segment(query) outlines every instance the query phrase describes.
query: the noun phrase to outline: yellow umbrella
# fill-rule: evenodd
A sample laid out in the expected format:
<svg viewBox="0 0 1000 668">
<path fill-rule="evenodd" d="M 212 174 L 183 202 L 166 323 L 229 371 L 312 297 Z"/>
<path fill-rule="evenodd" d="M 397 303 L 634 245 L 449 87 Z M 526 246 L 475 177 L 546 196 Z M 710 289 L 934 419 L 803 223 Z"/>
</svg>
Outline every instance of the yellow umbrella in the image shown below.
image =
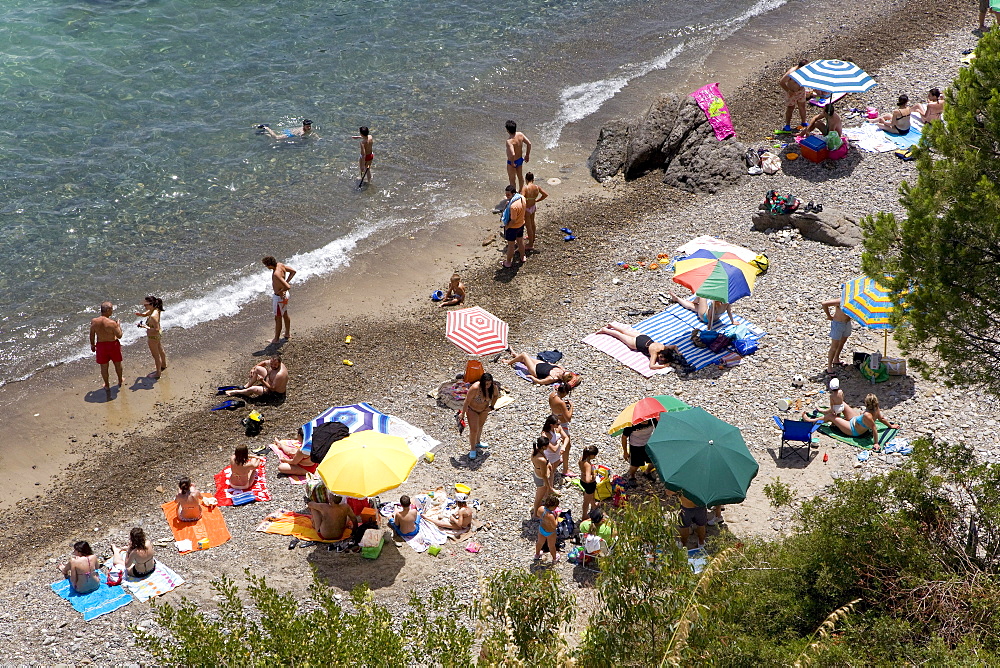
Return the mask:
<svg viewBox="0 0 1000 668">
<path fill-rule="evenodd" d="M 380 433 L 372 430 L 354 432 L 349 436 L 333 443 L 317 470 L 325 485 L 331 493 L 360 498 L 370 497 L 397 487 L 405 481 L 416 464 L 416 458 L 403 438 Z"/>
</svg>

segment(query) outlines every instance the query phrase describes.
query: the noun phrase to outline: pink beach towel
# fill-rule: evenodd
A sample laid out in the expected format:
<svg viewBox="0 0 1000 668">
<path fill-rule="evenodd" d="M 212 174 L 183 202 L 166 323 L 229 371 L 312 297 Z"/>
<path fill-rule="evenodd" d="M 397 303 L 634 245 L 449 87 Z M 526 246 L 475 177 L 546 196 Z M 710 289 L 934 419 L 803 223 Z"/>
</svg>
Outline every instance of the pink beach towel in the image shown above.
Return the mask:
<svg viewBox="0 0 1000 668">
<path fill-rule="evenodd" d="M 605 334 L 593 333 L 584 338 L 582 342 L 592 346 L 616 359 L 647 378 L 657 375 L 667 374 L 673 371 L 671 367 L 655 370 L 649 368 L 649 357 L 629 348 L 617 338 Z"/>
<path fill-rule="evenodd" d="M 240 493 L 242 490 L 235 490 L 230 487 L 229 480 L 231 473 L 231 467 L 227 466 L 214 476 L 216 487 L 215 497 L 219 506 L 234 506 L 232 497 L 233 493 Z M 257 501 L 269 501 L 271 497 L 265 480 L 266 460 L 263 460 L 256 470 L 256 479 L 254 485 L 247 491 L 252 493 Z"/>
<path fill-rule="evenodd" d="M 731 118 L 723 96 L 718 87 L 718 83 L 710 83 L 690 94 L 696 101 L 706 116 L 715 133 L 716 138 L 721 141 L 736 135 Z"/>
</svg>

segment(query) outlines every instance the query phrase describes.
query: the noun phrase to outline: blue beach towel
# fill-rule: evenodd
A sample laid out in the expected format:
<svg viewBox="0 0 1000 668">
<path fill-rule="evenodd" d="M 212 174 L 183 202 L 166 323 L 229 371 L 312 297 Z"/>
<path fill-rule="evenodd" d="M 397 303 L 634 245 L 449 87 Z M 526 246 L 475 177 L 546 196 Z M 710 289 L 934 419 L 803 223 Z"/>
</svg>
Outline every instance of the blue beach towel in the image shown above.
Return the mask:
<svg viewBox="0 0 1000 668">
<path fill-rule="evenodd" d="M 118 609 L 132 602 L 133 598 L 123 586 L 108 587 L 102 575 L 99 588 L 91 593 L 79 594 L 73 590 L 68 579 L 63 579 L 51 585 L 52 590 L 60 597 L 70 602 L 73 608 L 83 614 L 84 621 L 89 621 Z"/>
<path fill-rule="evenodd" d="M 893 143 L 898 147 L 904 149 L 909 147 L 918 145 L 922 135 L 923 122 L 911 116 L 911 130 L 905 135 L 898 135 L 879 130 L 878 133 Z"/>
<path fill-rule="evenodd" d="M 692 329 L 707 330 L 705 324 L 691 311 L 678 304 L 673 304 L 664 311 L 634 325 L 634 329 L 651 337 L 654 341 L 668 345 L 673 344 L 679 348 L 685 360 L 697 370 L 719 362 L 729 351 L 714 353 L 709 350 L 695 347 L 690 341 L 690 333 Z M 759 341 L 767 333 L 738 314 L 735 319 L 737 324 L 745 325 L 749 332 L 750 337 Z M 728 320 L 728 316 L 722 315 L 723 320 Z"/>
<path fill-rule="evenodd" d="M 515 194 L 508 202 L 506 207 L 501 215 L 501 225 L 506 226 L 510 221 L 510 208 L 511 204 L 523 197 L 519 194 Z"/>
</svg>

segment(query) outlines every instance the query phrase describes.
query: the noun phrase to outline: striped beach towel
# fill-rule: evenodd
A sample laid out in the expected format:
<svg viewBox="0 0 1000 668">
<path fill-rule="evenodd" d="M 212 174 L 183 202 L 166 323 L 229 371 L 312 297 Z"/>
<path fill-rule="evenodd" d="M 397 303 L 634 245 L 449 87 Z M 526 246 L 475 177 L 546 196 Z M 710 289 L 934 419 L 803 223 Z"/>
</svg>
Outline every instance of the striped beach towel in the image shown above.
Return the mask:
<svg viewBox="0 0 1000 668">
<path fill-rule="evenodd" d="M 137 578 L 127 574 L 121 585 L 128 590 L 139 602 L 144 602 L 152 598 L 166 593 L 185 583 L 184 579 L 171 569 L 157 559 L 154 572 L 144 578 Z"/>
<path fill-rule="evenodd" d="M 110 587 L 106 584 L 105 577 L 101 574 L 100 587 L 96 590 L 86 594 L 80 594 L 73 590 L 68 579 L 63 579 L 51 585 L 52 590 L 59 596 L 68 601 L 76 611 L 82 613 L 84 620 L 88 621 L 118 609 L 132 602 L 132 598 L 126 590 L 118 586 Z"/>
<path fill-rule="evenodd" d="M 690 341 L 691 329 L 706 330 L 706 326 L 698 319 L 697 315 L 679 304 L 673 304 L 664 311 L 632 326 L 636 330 L 651 337 L 654 341 L 667 345 L 676 345 L 687 362 L 697 370 L 722 362 L 732 365 L 734 354 L 730 349 L 716 354 L 705 348 L 696 348 Z M 610 355 L 646 377 L 661 373 L 669 373 L 670 369 L 656 371 L 649 369 L 648 357 L 629 349 L 617 339 L 606 335 L 592 334 L 582 341 Z M 735 323 L 747 325 L 753 338 L 760 339 L 766 334 L 763 330 L 737 314 Z"/>
</svg>

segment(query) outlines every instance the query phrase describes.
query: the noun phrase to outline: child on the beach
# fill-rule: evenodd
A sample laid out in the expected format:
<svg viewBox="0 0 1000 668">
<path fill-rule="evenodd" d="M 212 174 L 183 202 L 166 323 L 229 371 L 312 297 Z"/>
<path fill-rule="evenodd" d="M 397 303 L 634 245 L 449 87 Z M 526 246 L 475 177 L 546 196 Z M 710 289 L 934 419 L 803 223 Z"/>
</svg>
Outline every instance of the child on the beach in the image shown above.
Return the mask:
<svg viewBox="0 0 1000 668">
<path fill-rule="evenodd" d="M 584 448 L 579 462 L 580 474 L 580 481 L 584 496 L 581 512 L 581 517 L 588 517 L 591 509 L 596 508 L 598 504 L 595 499 L 595 495 L 597 483 L 595 473 L 595 467 L 593 461 L 599 453 L 598 448 L 593 445 L 589 445 Z"/>
<path fill-rule="evenodd" d="M 555 511 L 559 503 L 559 498 L 554 494 L 550 494 L 543 500 L 543 504 L 536 509 L 535 516 L 540 519 L 534 559 L 540 560 L 543 546 L 547 546 L 552 558 L 552 564 L 557 563 L 558 559 L 556 544 L 556 532 L 558 524 L 558 517 Z"/>
<path fill-rule="evenodd" d="M 453 273 L 445 295 L 439 304 L 440 307 L 445 307 L 458 305 L 464 302 L 466 296 L 465 285 L 461 282 L 459 274 Z"/>
</svg>

